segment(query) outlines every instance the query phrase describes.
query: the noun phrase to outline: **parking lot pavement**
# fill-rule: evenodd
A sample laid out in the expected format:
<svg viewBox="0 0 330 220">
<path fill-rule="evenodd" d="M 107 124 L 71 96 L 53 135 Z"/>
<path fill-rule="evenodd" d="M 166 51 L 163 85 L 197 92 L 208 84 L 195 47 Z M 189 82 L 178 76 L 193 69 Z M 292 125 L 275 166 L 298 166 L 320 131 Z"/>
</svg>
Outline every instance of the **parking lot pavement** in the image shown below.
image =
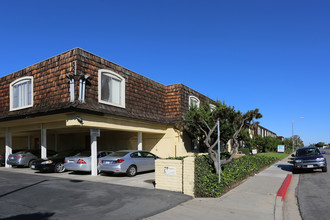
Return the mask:
<svg viewBox="0 0 330 220">
<path fill-rule="evenodd" d="M 51 219 L 80 219 L 142 219 L 164 211 L 191 199 L 191 197 L 179 193 L 162 190 L 141 188 L 100 182 L 83 180 L 83 178 L 89 179 L 90 175 L 81 176 L 75 179 L 69 178 L 58 178 L 48 175 L 32 175 L 25 169 L 18 171 L 8 172 L 8 169 L 0 168 L 0 219 Z M 102 176 L 99 178 L 107 178 Z M 69 174 L 63 176 L 69 176 Z"/>
<path fill-rule="evenodd" d="M 84 172 L 75 173 L 70 171 L 62 173 L 42 173 L 38 171 L 27 168 L 15 168 L 17 167 L 10 168 L 0 167 L 0 171 L 14 172 L 19 173 L 30 174 L 44 176 L 63 178 L 69 179 L 80 180 L 84 180 L 96 182 L 115 184 L 129 186 L 145 188 L 150 189 L 154 189 L 155 173 L 153 172 L 138 173 L 135 177 L 128 177 L 123 174 L 111 175 L 107 174 L 103 174 L 96 176 L 91 176 L 90 173 Z"/>
</svg>

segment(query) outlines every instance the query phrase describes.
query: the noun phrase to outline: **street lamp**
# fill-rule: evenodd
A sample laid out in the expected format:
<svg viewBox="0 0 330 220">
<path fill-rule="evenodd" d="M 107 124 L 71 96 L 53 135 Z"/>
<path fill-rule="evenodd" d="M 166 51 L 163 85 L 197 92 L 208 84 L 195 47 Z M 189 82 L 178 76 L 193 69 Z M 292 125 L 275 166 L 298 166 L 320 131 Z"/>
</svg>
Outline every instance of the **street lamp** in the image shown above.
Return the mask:
<svg viewBox="0 0 330 220">
<path fill-rule="evenodd" d="M 292 120 L 292 152 L 294 152 L 294 120 Z M 299 119 L 304 119 L 304 117 L 300 117 Z"/>
</svg>

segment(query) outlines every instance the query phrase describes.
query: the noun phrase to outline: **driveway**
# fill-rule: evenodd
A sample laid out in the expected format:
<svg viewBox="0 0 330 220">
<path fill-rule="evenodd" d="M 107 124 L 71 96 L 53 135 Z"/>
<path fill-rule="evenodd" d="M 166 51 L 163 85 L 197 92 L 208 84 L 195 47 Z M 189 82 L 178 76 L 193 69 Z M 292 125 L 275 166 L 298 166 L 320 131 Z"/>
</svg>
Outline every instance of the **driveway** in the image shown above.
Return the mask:
<svg viewBox="0 0 330 220">
<path fill-rule="evenodd" d="M 123 174 L 111 175 L 107 174 L 103 174 L 96 176 L 91 176 L 90 173 L 85 172 L 81 172 L 77 173 L 71 171 L 62 173 L 42 173 L 38 171 L 27 168 L 15 168 L 17 167 L 10 168 L 0 167 L 0 171 L 7 171 L 11 172 L 28 174 L 44 176 L 63 178 L 67 178 L 76 180 L 80 180 L 96 182 L 115 184 L 123 185 L 128 186 L 138 187 L 150 189 L 154 189 L 155 173 L 153 172 L 138 173 L 135 177 L 128 177 Z"/>
<path fill-rule="evenodd" d="M 58 178 L 47 175 L 36 174 L 32 175 L 21 172 L 12 172 L 1 168 L 0 171 L 0 219 L 104 219 L 139 219 L 148 217 L 164 211 L 190 199 L 191 197 L 175 192 L 137 187 L 132 187 L 116 184 L 104 183 L 96 181 L 85 180 L 80 177 L 76 178 L 77 175 L 66 173 L 67 177 L 71 175 L 74 178 Z M 105 175 L 98 178 L 110 178 Z M 90 176 L 83 176 L 88 179 Z"/>
</svg>

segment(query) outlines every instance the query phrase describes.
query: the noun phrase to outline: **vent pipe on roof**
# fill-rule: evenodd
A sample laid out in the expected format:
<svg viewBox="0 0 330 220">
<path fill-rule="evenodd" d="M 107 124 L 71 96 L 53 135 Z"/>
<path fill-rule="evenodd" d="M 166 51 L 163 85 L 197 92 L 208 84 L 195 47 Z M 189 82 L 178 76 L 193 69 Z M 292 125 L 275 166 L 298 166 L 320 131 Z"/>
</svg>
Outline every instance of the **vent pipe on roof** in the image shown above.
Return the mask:
<svg viewBox="0 0 330 220">
<path fill-rule="evenodd" d="M 74 76 L 71 74 L 67 74 L 66 76 L 70 81 L 70 102 L 73 102 L 74 100 Z"/>
<path fill-rule="evenodd" d="M 75 97 L 74 92 L 74 77 L 76 74 L 76 62 L 75 60 L 72 64 L 71 62 L 72 72 L 73 70 L 74 74 L 67 74 L 66 76 L 70 81 L 70 102 L 74 102 Z"/>
<path fill-rule="evenodd" d="M 91 76 L 82 74 L 80 75 L 79 84 L 79 101 L 84 102 L 85 102 L 86 85 L 86 83 L 87 79 Z"/>
<path fill-rule="evenodd" d="M 82 94 L 82 90 L 83 90 L 82 86 L 83 82 L 82 84 L 83 78 L 82 80 L 83 75 L 80 75 L 79 82 L 79 101 L 83 101 Z"/>
</svg>

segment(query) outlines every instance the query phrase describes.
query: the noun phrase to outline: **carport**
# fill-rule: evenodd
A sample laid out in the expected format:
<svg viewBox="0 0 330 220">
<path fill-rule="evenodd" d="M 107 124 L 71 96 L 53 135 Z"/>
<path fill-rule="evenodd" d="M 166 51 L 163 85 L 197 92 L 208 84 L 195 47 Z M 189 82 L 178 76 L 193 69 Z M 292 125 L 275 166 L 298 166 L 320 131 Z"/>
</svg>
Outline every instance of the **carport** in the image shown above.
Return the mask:
<svg viewBox="0 0 330 220">
<path fill-rule="evenodd" d="M 163 138 L 169 132 L 167 127 L 154 124 L 150 124 L 142 122 L 133 121 L 117 118 L 94 115 L 83 113 L 65 113 L 7 121 L 0 123 L 0 136 L 3 140 L 5 148 L 5 157 L 12 153 L 13 146 L 17 144 L 17 148 L 26 148 L 30 149 L 40 147 L 42 158 L 47 158 L 47 149 L 51 149 L 57 151 L 64 150 L 69 146 L 65 146 L 63 138 L 58 138 L 67 135 L 70 139 L 75 137 L 71 134 L 75 134 L 76 138 L 80 144 L 88 140 L 91 152 L 92 170 L 91 175 L 97 175 L 97 154 L 99 144 L 103 148 L 112 147 L 118 151 L 121 142 L 114 144 L 108 144 L 112 142 L 111 137 L 115 139 L 118 134 L 123 134 L 124 138 L 131 137 L 126 142 L 125 149 L 152 150 L 160 142 L 164 142 Z M 143 137 L 151 137 L 146 146 L 144 148 Z M 9 168 L 11 166 L 6 163 L 5 167 Z M 170 140 L 173 141 L 172 131 Z M 101 139 L 101 143 L 98 144 L 98 139 Z M 156 150 L 160 148 L 159 146 Z"/>
</svg>

